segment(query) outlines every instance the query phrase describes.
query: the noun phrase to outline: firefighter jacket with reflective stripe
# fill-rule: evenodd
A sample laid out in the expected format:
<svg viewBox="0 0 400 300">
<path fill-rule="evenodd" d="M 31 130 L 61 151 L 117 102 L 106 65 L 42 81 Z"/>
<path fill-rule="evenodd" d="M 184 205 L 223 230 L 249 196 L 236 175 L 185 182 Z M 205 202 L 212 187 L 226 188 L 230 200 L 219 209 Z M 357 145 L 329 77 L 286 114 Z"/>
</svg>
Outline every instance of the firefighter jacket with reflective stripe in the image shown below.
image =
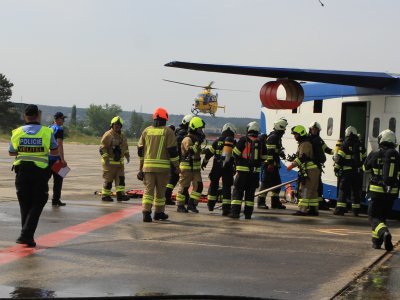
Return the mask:
<svg viewBox="0 0 400 300">
<path fill-rule="evenodd" d="M 182 141 L 181 146 L 181 156 L 180 169 L 183 170 L 200 171 L 201 167 L 201 143 L 200 139 L 196 136 L 192 134 L 188 134 Z"/>
<path fill-rule="evenodd" d="M 178 167 L 179 163 L 179 158 L 177 150 L 177 144 L 175 135 L 172 129 L 166 126 L 158 126 L 160 127 L 149 126 L 143 131 L 138 143 L 138 154 L 141 161 L 142 170 L 145 172 L 163 172 L 169 170 L 172 164 L 174 167 Z"/>
<path fill-rule="evenodd" d="M 359 172 L 362 167 L 364 161 L 366 157 L 366 152 L 364 148 L 361 144 L 357 136 L 351 135 L 350 137 L 346 137 L 345 141 L 342 144 L 337 154 L 335 168 L 338 169 L 342 169 L 343 171 L 350 170 L 357 172 Z"/>
<path fill-rule="evenodd" d="M 313 148 L 311 143 L 307 138 L 305 139 L 299 143 L 298 148 L 294 162 L 296 166 L 300 168 L 300 173 L 307 173 L 307 170 L 317 168 L 319 167 L 313 162 Z"/>
<path fill-rule="evenodd" d="M 225 166 L 232 166 L 234 162 L 233 155 L 232 156 L 233 149 L 236 144 L 236 140 L 232 137 L 223 135 L 216 140 L 212 143 L 211 147 L 207 148 L 205 152 L 205 156 L 204 160 L 208 162 L 210 158 L 214 156 L 214 162 Z"/>
<path fill-rule="evenodd" d="M 46 127 L 42 126 L 42 127 L 35 135 L 28 134 L 23 131 L 23 127 L 20 127 L 12 131 L 11 141 L 13 148 L 17 151 L 18 155 L 17 155 L 13 165 L 20 165 L 24 161 L 30 161 L 34 163 L 37 167 L 44 168 L 48 167 L 48 158 L 50 147 L 50 142 L 53 131 L 51 128 Z"/>
<path fill-rule="evenodd" d="M 265 146 L 266 148 L 266 155 L 262 157 L 266 160 L 266 164 L 268 165 L 272 165 L 276 167 L 280 167 L 280 154 L 281 154 L 283 150 L 282 143 L 282 136 L 284 132 L 285 131 L 277 131 L 273 130 L 267 137 Z"/>
<path fill-rule="evenodd" d="M 384 164 L 386 163 L 384 158 L 388 149 L 379 149 L 379 150 L 371 152 L 366 159 L 363 168 L 366 171 L 371 171 L 371 174 L 369 187 L 369 191 L 382 194 L 386 194 L 397 195 L 399 191 L 399 182 L 400 176 L 399 172 L 400 168 L 400 161 L 394 157 L 394 159 L 387 162 L 390 166 L 387 166 L 388 174 L 386 174 L 389 179 L 393 179 L 394 184 L 391 186 L 387 186 L 384 181 L 383 170 L 384 172 Z M 394 148 L 392 151 L 396 151 Z"/>
<path fill-rule="evenodd" d="M 262 160 L 260 156 L 261 150 L 260 152 L 261 145 L 260 141 L 258 137 L 250 136 L 242 136 L 239 140 L 233 150 L 233 155 L 235 159 L 236 169 L 237 171 L 246 172 L 260 172 L 260 168 Z"/>
<path fill-rule="evenodd" d="M 107 158 L 111 164 L 119 165 L 124 163 L 124 158 L 130 157 L 127 140 L 126 136 L 121 132 L 119 133 L 111 128 L 111 129 L 104 133 L 101 140 L 100 150 L 99 150 L 102 157 L 103 164 Z"/>
</svg>

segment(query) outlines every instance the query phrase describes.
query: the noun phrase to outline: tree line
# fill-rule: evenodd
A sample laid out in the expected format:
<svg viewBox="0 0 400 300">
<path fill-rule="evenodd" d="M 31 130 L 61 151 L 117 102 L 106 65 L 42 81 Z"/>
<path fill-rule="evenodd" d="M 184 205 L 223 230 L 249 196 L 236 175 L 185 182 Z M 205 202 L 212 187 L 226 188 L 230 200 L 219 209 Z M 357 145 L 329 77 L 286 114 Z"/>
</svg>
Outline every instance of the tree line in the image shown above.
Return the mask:
<svg viewBox="0 0 400 300">
<path fill-rule="evenodd" d="M 114 104 L 109 104 L 101 105 L 91 104 L 85 111 L 85 118 L 77 119 L 77 109 L 76 104 L 72 106 L 70 114 L 64 110 L 64 114 L 69 116 L 65 125 L 65 134 L 70 135 L 81 134 L 95 136 L 100 136 L 110 128 L 110 122 L 113 117 L 123 113 L 121 106 Z M 13 84 L 0 72 L 0 131 L 7 132 L 21 125 L 23 121 L 22 113 L 26 104 L 16 103 L 10 102 Z M 124 120 L 123 132 L 129 137 L 134 138 L 138 138 L 146 127 L 152 125 L 152 119 L 150 114 L 137 113 L 134 109 L 130 114 L 129 120 Z M 216 123 L 216 119 L 221 123 L 220 119 L 206 116 L 202 117 L 208 125 Z M 244 134 L 246 130 L 246 126 L 241 122 L 243 124 L 234 124 L 237 128 L 239 133 Z M 181 116 L 173 115 L 170 121 L 175 121 L 175 126 L 179 125 Z M 41 123 L 52 122 L 52 116 L 47 116 L 47 121 L 43 117 Z M 240 120 L 246 122 L 252 121 L 252 119 Z M 214 129 L 218 131 L 219 127 Z"/>
</svg>

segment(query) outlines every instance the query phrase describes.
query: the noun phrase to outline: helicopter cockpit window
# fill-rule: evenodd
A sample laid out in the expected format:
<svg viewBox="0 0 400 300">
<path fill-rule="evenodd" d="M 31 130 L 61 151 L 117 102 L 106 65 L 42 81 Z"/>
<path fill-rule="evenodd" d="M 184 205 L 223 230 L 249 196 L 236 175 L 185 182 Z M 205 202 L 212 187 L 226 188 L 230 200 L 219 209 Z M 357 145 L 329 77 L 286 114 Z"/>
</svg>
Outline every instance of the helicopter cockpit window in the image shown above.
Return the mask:
<svg viewBox="0 0 400 300">
<path fill-rule="evenodd" d="M 391 119 L 390 117 L 389 124 L 389 129 L 394 132 L 396 132 L 396 119 L 392 117 Z"/>
<path fill-rule="evenodd" d="M 380 126 L 380 118 L 374 118 L 373 122 L 372 135 L 375 138 L 377 138 L 379 134 Z"/>
</svg>

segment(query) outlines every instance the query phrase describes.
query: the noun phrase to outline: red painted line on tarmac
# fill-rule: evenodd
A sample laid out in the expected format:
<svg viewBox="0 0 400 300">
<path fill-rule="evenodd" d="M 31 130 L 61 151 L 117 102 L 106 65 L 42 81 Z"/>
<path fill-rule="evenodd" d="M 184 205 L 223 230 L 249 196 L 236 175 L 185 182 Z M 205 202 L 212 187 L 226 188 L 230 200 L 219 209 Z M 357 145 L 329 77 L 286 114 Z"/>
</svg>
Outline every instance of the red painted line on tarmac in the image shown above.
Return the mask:
<svg viewBox="0 0 400 300">
<path fill-rule="evenodd" d="M 107 226 L 129 217 L 141 211 L 143 207 L 135 206 L 105 215 L 89 221 L 79 224 L 39 237 L 36 241 L 38 246 L 35 248 L 29 248 L 23 245 L 18 244 L 18 245 L 0 250 L 0 265 L 3 265 L 44 250 L 47 248 L 51 248 L 59 245 L 65 242 L 86 234 L 90 232 Z"/>
</svg>

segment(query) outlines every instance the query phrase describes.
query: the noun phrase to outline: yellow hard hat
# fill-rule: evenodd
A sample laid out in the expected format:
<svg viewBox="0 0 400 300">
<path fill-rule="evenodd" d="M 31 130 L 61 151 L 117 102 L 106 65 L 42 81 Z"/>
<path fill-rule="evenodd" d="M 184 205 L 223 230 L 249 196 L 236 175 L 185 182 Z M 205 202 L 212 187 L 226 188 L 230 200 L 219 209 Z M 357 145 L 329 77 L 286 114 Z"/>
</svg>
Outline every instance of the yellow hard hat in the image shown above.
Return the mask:
<svg viewBox="0 0 400 300">
<path fill-rule="evenodd" d="M 111 126 L 116 123 L 118 123 L 122 126 L 123 125 L 123 121 L 121 117 L 117 116 L 116 116 L 112 118 L 110 125 Z"/>
</svg>

